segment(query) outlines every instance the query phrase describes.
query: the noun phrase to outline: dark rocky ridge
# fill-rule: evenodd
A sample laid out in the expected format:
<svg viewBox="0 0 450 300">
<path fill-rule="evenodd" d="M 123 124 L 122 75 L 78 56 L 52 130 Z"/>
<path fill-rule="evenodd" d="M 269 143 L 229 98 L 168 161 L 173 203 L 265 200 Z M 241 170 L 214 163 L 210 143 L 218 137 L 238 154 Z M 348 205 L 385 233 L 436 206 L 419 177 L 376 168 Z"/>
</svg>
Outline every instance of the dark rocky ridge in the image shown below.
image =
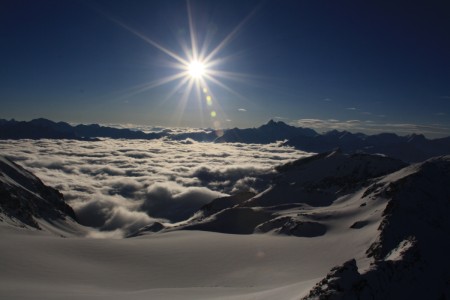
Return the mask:
<svg viewBox="0 0 450 300">
<path fill-rule="evenodd" d="M 19 225 L 27 225 L 39 229 L 41 229 L 36 219 L 43 219 L 50 222 L 54 220 L 64 220 L 68 217 L 76 221 L 76 216 L 73 210 L 69 205 L 65 203 L 63 195 L 55 189 L 45 185 L 41 180 L 29 172 L 13 162 L 3 157 L 0 157 L 0 213 L 14 221 L 19 221 Z"/>
<path fill-rule="evenodd" d="M 408 162 L 420 162 L 432 157 L 450 154 L 450 137 L 435 139 L 427 139 L 424 135 L 414 134 L 407 136 L 401 136 L 391 133 L 384 133 L 373 135 L 368 135 L 335 130 L 322 134 L 308 128 L 302 128 L 291 126 L 282 122 L 269 121 L 268 123 L 256 128 L 237 129 L 237 128 L 220 130 L 221 134 L 211 129 L 206 129 L 195 132 L 173 133 L 166 131 L 147 133 L 137 130 L 123 129 L 101 126 L 97 124 L 72 126 L 64 122 L 55 122 L 41 118 L 26 122 L 21 122 L 13 120 L 0 120 L 0 139 L 67 139 L 96 140 L 96 138 L 133 139 L 144 139 L 149 140 L 163 138 L 175 140 L 182 140 L 191 139 L 198 142 L 210 142 L 225 143 L 230 142 L 266 144 L 284 140 L 284 145 L 291 146 L 303 151 L 320 153 L 333 150 L 337 148 L 346 153 L 359 153 L 382 154 Z"/>
<path fill-rule="evenodd" d="M 383 212 L 383 218 L 379 227 L 377 238 L 366 251 L 366 255 L 373 260 L 368 270 L 359 270 L 355 258 L 340 266 L 333 268 L 328 275 L 317 284 L 304 299 L 448 299 L 450 295 L 450 262 L 448 255 L 450 248 L 450 221 L 448 217 L 450 213 L 450 155 L 431 159 L 422 163 L 410 166 L 386 177 L 369 187 L 364 197 L 375 201 L 386 198 L 388 202 Z"/>
<path fill-rule="evenodd" d="M 0 139 L 67 139 L 90 140 L 94 140 L 99 137 L 120 139 L 156 139 L 161 137 L 161 134 L 153 133 L 145 133 L 141 131 L 135 131 L 128 129 L 123 129 L 101 126 L 97 124 L 85 125 L 82 124 L 74 126 L 64 122 L 55 122 L 41 118 L 39 119 L 35 119 L 28 122 L 11 120 L 1 120 L 0 125 Z"/>
<path fill-rule="evenodd" d="M 204 206 L 187 223 L 175 228 L 187 230 L 201 230 L 237 234 L 247 234 L 272 232 L 284 235 L 290 235 L 306 237 L 314 237 L 326 234 L 326 227 L 319 222 L 310 215 L 301 213 L 296 216 L 288 215 L 284 216 L 283 211 L 295 209 L 301 212 L 303 207 L 325 207 L 330 205 L 340 197 L 354 192 L 364 187 L 371 185 L 376 178 L 400 170 L 408 165 L 401 161 L 377 155 L 361 154 L 348 155 L 337 151 L 333 151 L 300 159 L 277 168 L 278 172 L 267 184 L 268 188 L 263 192 L 257 195 L 249 192 L 216 199 Z"/>
</svg>

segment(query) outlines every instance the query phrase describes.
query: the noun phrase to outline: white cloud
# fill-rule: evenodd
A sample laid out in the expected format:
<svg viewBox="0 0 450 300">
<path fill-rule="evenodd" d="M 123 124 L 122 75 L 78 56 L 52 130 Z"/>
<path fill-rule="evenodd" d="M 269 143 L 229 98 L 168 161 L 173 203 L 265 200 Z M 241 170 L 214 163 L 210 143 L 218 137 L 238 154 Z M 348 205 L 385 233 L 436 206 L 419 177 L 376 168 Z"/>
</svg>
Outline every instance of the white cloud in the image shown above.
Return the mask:
<svg viewBox="0 0 450 300">
<path fill-rule="evenodd" d="M 204 204 L 215 198 L 239 191 L 263 189 L 263 183 L 257 176 L 272 172 L 274 166 L 300 157 L 305 153 L 288 147 L 281 147 L 276 143 L 267 145 L 251 144 L 225 144 L 201 143 L 188 139 L 180 141 L 166 140 L 120 140 L 104 139 L 98 142 L 63 140 L 38 140 L 0 141 L 0 152 L 15 160 L 42 179 L 44 183 L 59 189 L 76 212 L 82 223 L 94 226 L 100 230 L 92 236 L 99 237 L 117 235 L 121 232 L 127 233 L 156 220 L 165 219 L 172 221 L 177 221 L 188 216 Z M 104 236 L 101 230 L 110 232 Z"/>
<path fill-rule="evenodd" d="M 246 112 L 247 110 L 244 108 L 239 108 L 238 111 L 242 112 Z"/>
<path fill-rule="evenodd" d="M 145 195 L 145 199 L 141 207 L 141 209 L 145 211 L 150 215 L 160 218 L 166 219 L 172 222 L 178 222 L 186 219 L 193 215 L 199 208 L 216 198 L 227 196 L 228 195 L 218 192 L 212 191 L 204 187 L 188 187 L 186 188 L 172 182 L 165 182 L 163 183 L 156 183 L 149 187 Z"/>
<path fill-rule="evenodd" d="M 323 132 L 336 129 L 337 130 L 345 130 L 355 132 L 361 132 L 369 134 L 375 134 L 383 132 L 393 132 L 402 135 L 406 135 L 414 133 L 422 133 L 431 137 L 438 137 L 447 136 L 450 131 L 449 127 L 437 124 L 420 124 L 398 123 L 378 123 L 371 120 L 351 120 L 341 121 L 333 119 L 324 120 L 320 119 L 300 119 L 293 122 L 293 125 L 304 127 L 308 127 Z"/>
</svg>

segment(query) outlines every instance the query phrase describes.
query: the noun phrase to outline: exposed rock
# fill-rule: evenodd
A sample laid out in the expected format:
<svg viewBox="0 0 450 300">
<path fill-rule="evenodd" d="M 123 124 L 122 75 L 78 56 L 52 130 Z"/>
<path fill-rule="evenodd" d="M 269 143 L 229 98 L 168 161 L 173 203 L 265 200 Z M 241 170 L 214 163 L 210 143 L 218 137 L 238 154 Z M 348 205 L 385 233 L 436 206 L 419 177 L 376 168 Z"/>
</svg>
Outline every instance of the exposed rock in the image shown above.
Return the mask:
<svg viewBox="0 0 450 300">
<path fill-rule="evenodd" d="M 69 217 L 76 221 L 75 213 L 69 205 L 65 203 L 63 195 L 55 189 L 44 185 L 40 179 L 13 162 L 3 157 L 0 157 L 0 212 L 4 215 L 12 220 L 18 222 L 19 226 L 27 225 L 39 229 L 40 227 L 36 219 L 43 219 L 48 221 L 57 220 L 62 220 Z"/>
<path fill-rule="evenodd" d="M 448 299 L 450 295 L 450 287 L 448 279 L 450 275 L 450 261 L 447 256 L 450 251 L 450 221 L 448 217 L 450 213 L 450 155 L 431 159 L 423 163 L 413 165 L 383 177 L 367 189 L 363 196 L 379 201 L 387 200 L 376 239 L 366 251 L 367 257 L 373 259 L 370 268 L 363 271 L 359 271 L 354 260 L 330 271 L 328 275 L 314 287 L 304 299 Z M 351 228 L 361 228 L 361 221 L 353 224 Z"/>
</svg>

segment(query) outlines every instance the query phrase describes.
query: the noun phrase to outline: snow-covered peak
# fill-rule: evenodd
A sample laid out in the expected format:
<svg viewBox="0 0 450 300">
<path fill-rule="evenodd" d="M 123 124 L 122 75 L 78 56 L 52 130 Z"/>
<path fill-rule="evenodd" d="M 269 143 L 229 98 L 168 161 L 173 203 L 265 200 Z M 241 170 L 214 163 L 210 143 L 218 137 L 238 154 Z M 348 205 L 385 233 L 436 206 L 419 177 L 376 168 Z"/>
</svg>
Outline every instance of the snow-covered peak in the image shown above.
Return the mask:
<svg viewBox="0 0 450 300">
<path fill-rule="evenodd" d="M 279 167 L 277 170 L 280 172 L 279 182 L 290 181 L 299 184 L 313 183 L 317 184 L 321 181 L 340 178 L 340 181 L 347 180 L 347 183 L 364 180 L 381 176 L 395 171 L 406 166 L 402 161 L 378 155 L 362 154 L 353 154 L 351 155 L 343 153 L 336 149 L 335 151 L 318 154 L 314 156 L 303 158 Z"/>
<path fill-rule="evenodd" d="M 0 156 L 0 175 L 1 181 L 5 181 L 11 184 L 21 184 L 26 186 L 31 184 L 35 184 L 37 182 L 36 177 L 22 168 L 21 168 L 16 164 L 4 157 Z"/>
<path fill-rule="evenodd" d="M 63 196 L 59 191 L 43 184 L 41 180 L 29 172 L 13 162 L 4 157 L 0 157 L 0 221 L 21 227 L 28 226 L 38 229 L 42 229 L 42 224 L 63 222 L 67 220 L 72 223 L 76 218 L 75 214 L 71 207 L 65 203 Z"/>
<path fill-rule="evenodd" d="M 380 224 L 374 241 L 364 253 L 371 261 L 369 268 L 358 266 L 359 263 L 363 264 L 363 259 L 350 261 L 339 267 L 333 268 L 327 276 L 316 285 L 304 299 L 446 299 L 450 294 L 448 282 L 450 266 L 448 255 L 450 248 L 449 238 L 450 234 L 450 165 L 450 156 L 442 156 L 409 166 L 381 178 L 368 187 L 362 198 L 368 206 L 374 203 L 385 203 Z"/>
<path fill-rule="evenodd" d="M 325 234 L 325 226 L 313 218 L 304 217 L 303 209 L 332 207 L 339 198 L 355 193 L 371 184 L 372 181 L 379 177 L 398 170 L 405 166 L 403 162 L 381 156 L 361 154 L 348 155 L 336 150 L 297 160 L 277 168 L 278 173 L 265 191 L 257 195 L 234 196 L 217 199 L 207 205 L 198 213 L 198 217 L 189 220 L 185 229 L 197 229 L 233 233 L 276 232 L 283 234 L 312 237 Z M 297 216 L 292 215 L 292 211 L 299 211 Z M 361 203 L 354 204 L 357 208 Z M 286 216 L 284 211 L 289 211 Z"/>
<path fill-rule="evenodd" d="M 381 233 L 377 242 L 372 245 L 369 254 L 377 258 L 381 258 L 385 256 L 399 243 L 410 236 L 417 237 L 422 235 L 425 240 L 429 235 L 428 231 L 437 232 L 442 230 L 450 232 L 450 220 L 448 216 L 450 212 L 450 156 L 443 156 L 430 159 L 424 162 L 412 165 L 386 176 L 368 189 L 372 191 L 370 198 L 385 198 L 389 201 L 383 213 L 384 219 L 380 228 Z"/>
</svg>

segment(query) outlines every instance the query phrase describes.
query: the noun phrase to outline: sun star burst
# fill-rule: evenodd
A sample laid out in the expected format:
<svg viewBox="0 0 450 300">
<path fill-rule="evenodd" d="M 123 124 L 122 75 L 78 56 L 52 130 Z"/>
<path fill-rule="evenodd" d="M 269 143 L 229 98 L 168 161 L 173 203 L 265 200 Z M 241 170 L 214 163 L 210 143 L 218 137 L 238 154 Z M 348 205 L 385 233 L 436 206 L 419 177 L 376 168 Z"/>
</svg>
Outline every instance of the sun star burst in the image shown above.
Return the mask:
<svg viewBox="0 0 450 300">
<path fill-rule="evenodd" d="M 202 62 L 194 60 L 189 63 L 188 68 L 189 75 L 193 78 L 194 78 L 198 79 L 203 77 L 206 73 L 206 69 L 204 64 Z"/>
<path fill-rule="evenodd" d="M 245 98 L 226 85 L 221 79 L 242 81 L 245 77 L 238 73 L 228 72 L 218 70 L 217 67 L 225 62 L 229 57 L 225 58 L 220 56 L 221 51 L 226 47 L 255 12 L 256 8 L 245 18 L 220 42 L 214 47 L 210 48 L 210 41 L 209 37 L 200 44 L 197 37 L 199 33 L 195 28 L 191 9 L 188 1 L 187 10 L 190 41 L 180 41 L 180 45 L 183 53 L 179 54 L 174 50 L 168 49 L 145 35 L 110 15 L 106 16 L 112 21 L 131 33 L 162 52 L 173 60 L 168 64 L 179 71 L 173 74 L 139 86 L 134 87 L 128 96 L 140 93 L 153 88 L 173 82 L 178 81 L 176 85 L 167 96 L 166 99 L 178 94 L 179 91 L 183 91 L 177 110 L 179 110 L 181 118 L 190 95 L 194 92 L 196 96 L 201 115 L 203 115 L 203 110 L 206 109 L 213 122 L 213 126 L 217 128 L 221 125 L 218 120 L 219 116 L 218 112 L 222 111 L 216 97 L 213 94 L 209 84 L 213 84 L 243 99 Z M 221 119 L 227 120 L 226 114 L 220 114 Z"/>
</svg>

